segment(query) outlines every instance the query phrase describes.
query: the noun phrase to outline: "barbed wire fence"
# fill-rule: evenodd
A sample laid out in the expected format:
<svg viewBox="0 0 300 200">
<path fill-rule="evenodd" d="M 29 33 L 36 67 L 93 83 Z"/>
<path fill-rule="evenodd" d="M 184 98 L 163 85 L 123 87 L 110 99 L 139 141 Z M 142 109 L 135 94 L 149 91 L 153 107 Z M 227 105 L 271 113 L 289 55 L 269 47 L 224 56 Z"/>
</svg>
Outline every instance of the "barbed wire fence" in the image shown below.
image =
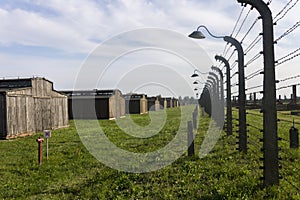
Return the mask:
<svg viewBox="0 0 300 200">
<path fill-rule="evenodd" d="M 253 157 L 245 157 L 249 163 L 261 163 L 260 168 L 250 169 L 255 172 L 265 168 L 262 166 L 263 136 L 263 117 L 261 100 L 264 92 L 263 76 L 264 72 L 263 65 L 263 53 L 262 32 L 260 22 L 261 17 L 250 7 L 243 6 L 238 16 L 230 35 L 236 39 L 243 45 L 245 60 L 245 78 L 246 86 L 245 90 L 247 98 L 247 123 L 248 143 L 247 148 Z M 299 0 L 289 0 L 285 2 L 281 2 L 281 7 L 278 6 L 279 2 L 269 0 L 264 2 L 270 7 L 273 14 L 274 30 L 275 66 L 276 73 L 278 78 L 276 82 L 276 92 L 283 95 L 287 90 L 300 85 L 300 74 L 293 73 L 297 67 L 294 61 L 300 57 L 300 43 L 295 43 L 294 39 L 300 36 L 300 19 L 293 18 L 299 9 Z M 300 173 L 300 167 L 299 163 L 300 159 L 299 151 L 290 148 L 291 141 L 290 134 L 287 130 L 287 126 L 295 131 L 297 126 L 300 126 L 300 118 L 292 117 L 287 111 L 282 113 L 277 113 L 279 155 L 278 159 L 281 179 L 280 184 L 288 185 L 294 190 L 298 192 L 300 187 L 299 179 Z M 233 106 L 238 106 L 236 99 L 238 93 L 238 87 L 239 83 L 236 77 L 237 73 L 238 75 L 236 50 L 227 42 L 221 55 L 230 63 L 231 75 L 231 96 L 233 99 Z M 283 105 L 286 106 L 286 110 L 290 110 L 287 105 L 295 102 L 288 98 L 281 99 L 281 95 L 279 95 L 277 106 Z M 235 124 L 233 132 L 237 132 L 238 116 L 237 111 L 235 109 L 231 123 Z M 220 62 L 219 67 L 223 72 L 226 68 Z M 299 45 L 294 49 L 291 47 Z M 293 49 L 291 52 L 286 49 Z M 251 167 L 257 167 L 256 164 Z M 283 71 L 290 73 L 282 73 Z M 271 6 L 276 3 L 273 7 Z"/>
</svg>

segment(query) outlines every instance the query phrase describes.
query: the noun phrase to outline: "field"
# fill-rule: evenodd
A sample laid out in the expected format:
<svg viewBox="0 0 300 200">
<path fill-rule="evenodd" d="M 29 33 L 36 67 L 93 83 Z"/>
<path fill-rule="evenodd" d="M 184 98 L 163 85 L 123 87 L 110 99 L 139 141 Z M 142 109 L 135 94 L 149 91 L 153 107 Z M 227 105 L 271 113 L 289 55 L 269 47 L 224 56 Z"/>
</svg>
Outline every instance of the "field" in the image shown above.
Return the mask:
<svg viewBox="0 0 300 200">
<path fill-rule="evenodd" d="M 198 156 L 198 151 L 208 128 L 210 120 L 207 116 L 199 118 L 200 124 L 196 133 L 195 142 L 196 156 L 188 157 L 186 152 L 171 165 L 153 172 L 143 173 L 134 173 L 122 172 L 108 167 L 101 163 L 91 155 L 82 143 L 76 129 L 74 121 L 71 121 L 69 128 L 52 131 L 52 136 L 49 141 L 49 160 L 44 159 L 40 167 L 37 162 L 37 145 L 36 138 L 42 134 L 0 142 L 0 199 L 300 199 L 299 189 L 300 185 L 300 150 L 291 150 L 287 141 L 292 118 L 287 112 L 278 113 L 278 117 L 283 119 L 278 125 L 279 134 L 283 139 L 279 143 L 282 150 L 280 151 L 282 168 L 280 172 L 283 178 L 278 186 L 264 188 L 260 179 L 263 171 L 258 168 L 262 165 L 260 149 L 262 145 L 259 141 L 262 135 L 257 128 L 262 127 L 262 119 L 258 110 L 249 111 L 247 122 L 251 125 L 249 129 L 249 150 L 246 155 L 237 151 L 235 135 L 227 137 L 224 131 L 213 150 L 208 156 L 201 159 Z M 142 139 L 131 137 L 120 130 L 114 120 L 102 120 L 98 122 L 103 127 L 108 138 L 118 146 L 131 151 L 144 152 L 152 151 L 161 148 L 174 138 L 180 121 L 180 108 L 167 109 L 167 121 L 160 133 L 148 139 Z M 131 115 L 132 120 L 139 125 L 144 126 L 150 123 L 149 115 Z M 295 116 L 296 128 L 300 122 L 300 117 Z M 233 116 L 237 116 L 236 109 Z M 85 121 L 88 127 L 89 121 Z"/>
</svg>

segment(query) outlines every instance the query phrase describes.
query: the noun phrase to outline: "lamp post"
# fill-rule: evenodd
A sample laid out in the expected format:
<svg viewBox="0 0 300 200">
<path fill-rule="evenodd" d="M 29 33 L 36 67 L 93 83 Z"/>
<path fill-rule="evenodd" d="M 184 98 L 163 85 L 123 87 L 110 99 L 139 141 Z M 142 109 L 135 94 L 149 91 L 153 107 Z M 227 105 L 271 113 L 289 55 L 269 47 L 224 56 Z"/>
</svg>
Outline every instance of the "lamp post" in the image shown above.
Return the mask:
<svg viewBox="0 0 300 200">
<path fill-rule="evenodd" d="M 195 69 L 193 74 L 191 76 L 192 78 L 199 77 L 199 74 L 203 74 L 204 75 L 209 73 L 205 72 L 202 72 L 197 69 Z M 192 83 L 194 84 L 199 84 L 197 83 L 203 84 L 205 84 L 197 80 Z M 198 103 L 201 107 L 203 105 L 203 101 L 201 104 L 200 98 L 202 97 L 200 97 L 197 105 L 198 107 Z M 196 93 L 196 97 L 198 98 L 198 93 Z M 194 90 L 196 91 L 198 89 L 195 88 Z"/>
<path fill-rule="evenodd" d="M 194 90 L 195 91 L 202 90 L 204 88 L 195 87 Z"/>
<path fill-rule="evenodd" d="M 219 102 L 220 98 L 220 82 L 219 78 L 215 73 L 211 72 L 209 72 L 209 75 L 214 78 L 214 79 L 216 82 L 216 89 L 217 99 Z"/>
<path fill-rule="evenodd" d="M 213 115 L 211 115 L 215 120 L 216 118 L 216 116 L 215 116 L 213 111 L 217 109 L 215 109 L 216 105 L 216 100 L 217 94 L 216 90 L 217 92 L 216 88 L 217 90 L 216 86 L 216 82 L 214 78 L 210 76 L 208 76 L 207 79 L 207 83 L 210 84 L 211 88 L 210 99 L 211 97 L 211 114 Z"/>
<path fill-rule="evenodd" d="M 220 82 L 218 77 L 215 73 L 211 72 L 209 72 L 208 82 L 209 81 L 211 81 L 213 85 L 213 95 L 212 102 L 214 107 L 212 108 L 215 114 L 216 115 L 213 115 L 217 125 L 220 127 L 224 127 L 223 126 L 222 120 L 223 122 L 222 113 L 221 109 L 225 110 L 223 109 L 225 108 L 221 108 L 220 91 Z"/>
<path fill-rule="evenodd" d="M 194 85 L 201 84 L 206 84 L 202 82 L 201 82 L 198 80 L 197 80 L 193 82 Z M 194 91 L 196 91 L 199 89 L 199 90 L 203 90 L 203 88 L 195 87 Z M 198 100 L 199 93 L 198 92 L 196 93 L 196 97 Z M 198 103 L 199 105 L 199 102 Z"/>
<path fill-rule="evenodd" d="M 205 37 L 201 31 L 199 31 L 200 28 L 204 28 L 209 34 L 210 35 L 215 38 L 221 38 L 225 41 L 233 45 L 236 49 L 238 53 L 238 64 L 239 84 L 239 99 L 238 97 L 239 105 L 239 150 L 245 153 L 247 153 L 247 139 L 246 118 L 246 102 L 245 87 L 244 66 L 244 52 L 240 42 L 238 42 L 235 38 L 228 36 L 216 36 L 210 33 L 210 31 L 205 26 L 201 25 L 197 28 L 197 30 L 193 32 L 189 35 L 189 37 L 197 39 L 204 39 Z"/>
<path fill-rule="evenodd" d="M 197 69 L 195 69 L 193 74 L 191 76 L 192 78 L 200 76 L 199 75 L 199 74 L 203 74 L 204 75 L 208 74 L 208 72 L 202 72 Z"/>
<path fill-rule="evenodd" d="M 231 82 L 230 71 L 230 67 L 229 63 L 224 57 L 216 55 L 215 58 L 218 62 L 218 60 L 224 63 L 224 64 L 226 68 L 226 82 L 227 86 L 226 107 L 226 123 L 227 123 L 226 127 L 227 131 L 227 135 L 232 135 L 232 111 L 231 94 Z"/>
<path fill-rule="evenodd" d="M 199 101 L 200 105 L 204 108 L 205 112 L 208 113 L 209 116 L 211 116 L 211 92 L 212 94 L 211 89 L 212 88 L 211 85 L 208 83 L 207 82 L 204 88 L 202 93 L 201 94 Z"/>
<path fill-rule="evenodd" d="M 192 83 L 194 84 L 196 85 L 197 84 L 206 84 L 203 82 L 199 82 L 201 81 L 197 80 Z"/>
<path fill-rule="evenodd" d="M 273 21 L 272 14 L 268 6 L 264 1 L 260 0 L 236 0 L 240 3 L 245 4 L 249 4 L 257 10 L 260 14 L 262 19 L 263 34 L 263 53 L 264 61 L 263 100 L 262 106 L 263 106 L 262 113 L 263 111 L 263 143 L 264 167 L 263 165 L 264 173 L 264 186 L 271 186 L 279 183 L 279 173 L 278 150 L 278 144 L 277 121 L 276 98 L 276 87 L 275 72 L 274 49 L 274 42 Z"/>
<path fill-rule="evenodd" d="M 220 85 L 219 83 L 220 89 L 220 95 L 221 101 L 224 100 L 224 94 L 223 79 L 223 74 L 222 72 L 218 67 L 212 66 L 211 69 L 219 73 L 220 78 L 219 79 Z"/>
<path fill-rule="evenodd" d="M 208 75 L 208 79 L 207 82 L 210 83 L 211 87 L 212 85 L 212 97 L 213 97 L 212 101 L 215 103 L 217 99 L 218 95 L 217 90 L 217 82 L 213 77 L 209 76 Z"/>
<path fill-rule="evenodd" d="M 220 97 L 219 96 L 220 100 L 220 103 L 219 101 L 220 107 L 220 111 L 219 111 L 221 115 L 220 116 L 220 120 L 224 121 L 224 92 L 223 79 L 223 75 L 222 71 L 217 67 L 213 66 L 210 68 L 214 71 L 218 72 L 219 76 L 220 76 L 219 81 Z"/>
</svg>

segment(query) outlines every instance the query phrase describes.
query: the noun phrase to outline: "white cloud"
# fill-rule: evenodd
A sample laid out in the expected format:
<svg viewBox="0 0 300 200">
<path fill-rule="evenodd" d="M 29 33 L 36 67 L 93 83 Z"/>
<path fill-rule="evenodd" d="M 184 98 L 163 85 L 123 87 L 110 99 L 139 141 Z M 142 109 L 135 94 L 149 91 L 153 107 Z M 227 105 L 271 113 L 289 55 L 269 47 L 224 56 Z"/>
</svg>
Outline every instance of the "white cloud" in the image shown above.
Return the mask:
<svg viewBox="0 0 300 200">
<path fill-rule="evenodd" d="M 138 28 L 157 27 L 176 31 L 186 36 L 201 24 L 206 25 L 214 35 L 230 35 L 242 7 L 235 1 L 218 0 L 214 1 L 200 0 L 138 0 L 118 0 L 114 1 L 102 0 L 74 0 L 70 1 L 52 0 L 45 1 L 41 0 L 30 0 L 22 1 L 23 7 L 19 0 L 13 0 L 0 4 L 0 45 L 2 49 L 1 61 L 2 66 L 8 65 L 16 71 L 6 70 L 2 74 L 26 74 L 23 69 L 27 68 L 29 72 L 41 72 L 47 76 L 54 77 L 54 81 L 65 87 L 63 83 L 64 79 L 63 75 L 54 76 L 58 65 L 67 75 L 68 66 L 79 67 L 79 61 L 68 57 L 58 60 L 50 56 L 44 57 L 19 55 L 15 53 L 11 55 L 3 49 L 17 45 L 39 46 L 45 48 L 57 49 L 58 54 L 81 54 L 86 55 L 90 52 L 101 42 L 117 34 Z M 299 29 L 284 39 L 276 47 L 276 58 L 280 57 L 299 47 L 300 43 L 298 39 Z M 207 36 L 207 39 L 195 42 L 204 49 L 213 61 L 215 54 L 223 53 L 225 42 Z M 299 5 L 296 5 L 274 29 L 276 38 L 293 25 L 298 18 Z M 241 40 L 258 13 L 254 8 L 237 38 Z M 242 46 L 247 47 L 261 30 L 261 21 L 259 21 L 244 42 Z M 281 1 L 272 1 L 270 6 L 274 17 L 286 3 Z M 296 68 L 300 60 L 295 58 L 295 62 L 291 62 L 289 69 L 295 73 L 300 73 Z M 244 11 L 242 18 L 243 19 L 251 7 L 247 6 Z M 66 76 L 71 80 L 75 77 L 73 72 Z M 245 70 L 250 73 L 257 67 L 250 67 Z M 288 76 L 288 73 L 280 72 L 280 76 Z M 168 40 L 160 40 L 161 44 L 168 43 Z M 261 45 L 257 45 L 255 52 L 261 49 Z M 245 60 L 249 60 L 253 54 L 249 54 Z M 111 52 L 102 52 L 108 57 Z M 18 60 L 9 61 L 17 56 Z M 234 54 L 230 64 L 235 60 Z M 179 46 L 184 44 L 177 42 Z"/>
<path fill-rule="evenodd" d="M 10 12 L 6 12 L 1 9 L 1 21 L 6 22 L 0 25 L 0 38 L 2 44 L 7 45 L 14 44 L 18 44 L 32 46 L 43 46 L 63 50 L 67 52 L 86 52 L 95 46 L 93 43 L 83 39 L 82 35 L 77 32 L 54 21 L 44 18 L 40 16 L 35 13 L 31 13 L 20 9 L 17 9 Z"/>
<path fill-rule="evenodd" d="M 0 20 L 3 22 L 0 30 L 1 42 L 8 44 L 18 43 L 25 45 L 33 45 L 51 47 L 57 48 L 69 52 L 88 52 L 96 45 L 89 39 L 103 40 L 114 34 L 136 28 L 147 27 L 158 27 L 170 29 L 186 33 L 195 28 L 191 24 L 195 26 L 208 18 L 212 27 L 217 26 L 229 29 L 231 20 L 228 18 L 222 18 L 222 14 L 216 13 L 211 16 L 211 12 L 205 9 L 205 3 L 196 3 L 192 1 L 159 1 L 155 2 L 147 1 L 118 1 L 107 3 L 103 3 L 106 1 L 89 1 L 75 0 L 71 3 L 67 1 L 54 0 L 44 1 L 38 1 L 29 1 L 33 4 L 42 8 L 52 9 L 57 15 L 52 16 L 44 15 L 41 13 L 18 9 L 18 8 L 7 11 L 3 9 L 0 10 Z"/>
</svg>

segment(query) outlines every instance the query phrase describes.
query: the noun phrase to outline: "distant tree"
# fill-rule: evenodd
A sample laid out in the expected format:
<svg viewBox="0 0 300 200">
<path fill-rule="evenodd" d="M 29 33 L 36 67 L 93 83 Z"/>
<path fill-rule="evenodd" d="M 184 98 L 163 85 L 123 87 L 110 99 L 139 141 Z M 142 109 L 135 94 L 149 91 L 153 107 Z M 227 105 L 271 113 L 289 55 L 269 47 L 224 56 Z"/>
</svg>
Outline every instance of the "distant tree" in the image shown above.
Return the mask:
<svg viewBox="0 0 300 200">
<path fill-rule="evenodd" d="M 178 100 L 180 105 L 184 105 L 184 104 L 183 100 L 181 96 L 179 96 Z"/>
<path fill-rule="evenodd" d="M 184 104 L 187 105 L 189 104 L 189 97 L 187 96 L 185 96 L 183 100 Z"/>
<path fill-rule="evenodd" d="M 197 103 L 197 99 L 196 99 L 193 97 L 185 96 L 182 100 L 182 96 L 180 101 L 180 98 L 179 100 L 181 103 L 181 105 L 185 105 L 196 104 Z"/>
<path fill-rule="evenodd" d="M 190 97 L 190 101 L 189 99 L 190 103 L 191 104 L 196 104 L 196 101 L 194 97 Z"/>
<path fill-rule="evenodd" d="M 178 99 L 180 101 L 182 101 L 182 97 L 180 95 Z"/>
</svg>

